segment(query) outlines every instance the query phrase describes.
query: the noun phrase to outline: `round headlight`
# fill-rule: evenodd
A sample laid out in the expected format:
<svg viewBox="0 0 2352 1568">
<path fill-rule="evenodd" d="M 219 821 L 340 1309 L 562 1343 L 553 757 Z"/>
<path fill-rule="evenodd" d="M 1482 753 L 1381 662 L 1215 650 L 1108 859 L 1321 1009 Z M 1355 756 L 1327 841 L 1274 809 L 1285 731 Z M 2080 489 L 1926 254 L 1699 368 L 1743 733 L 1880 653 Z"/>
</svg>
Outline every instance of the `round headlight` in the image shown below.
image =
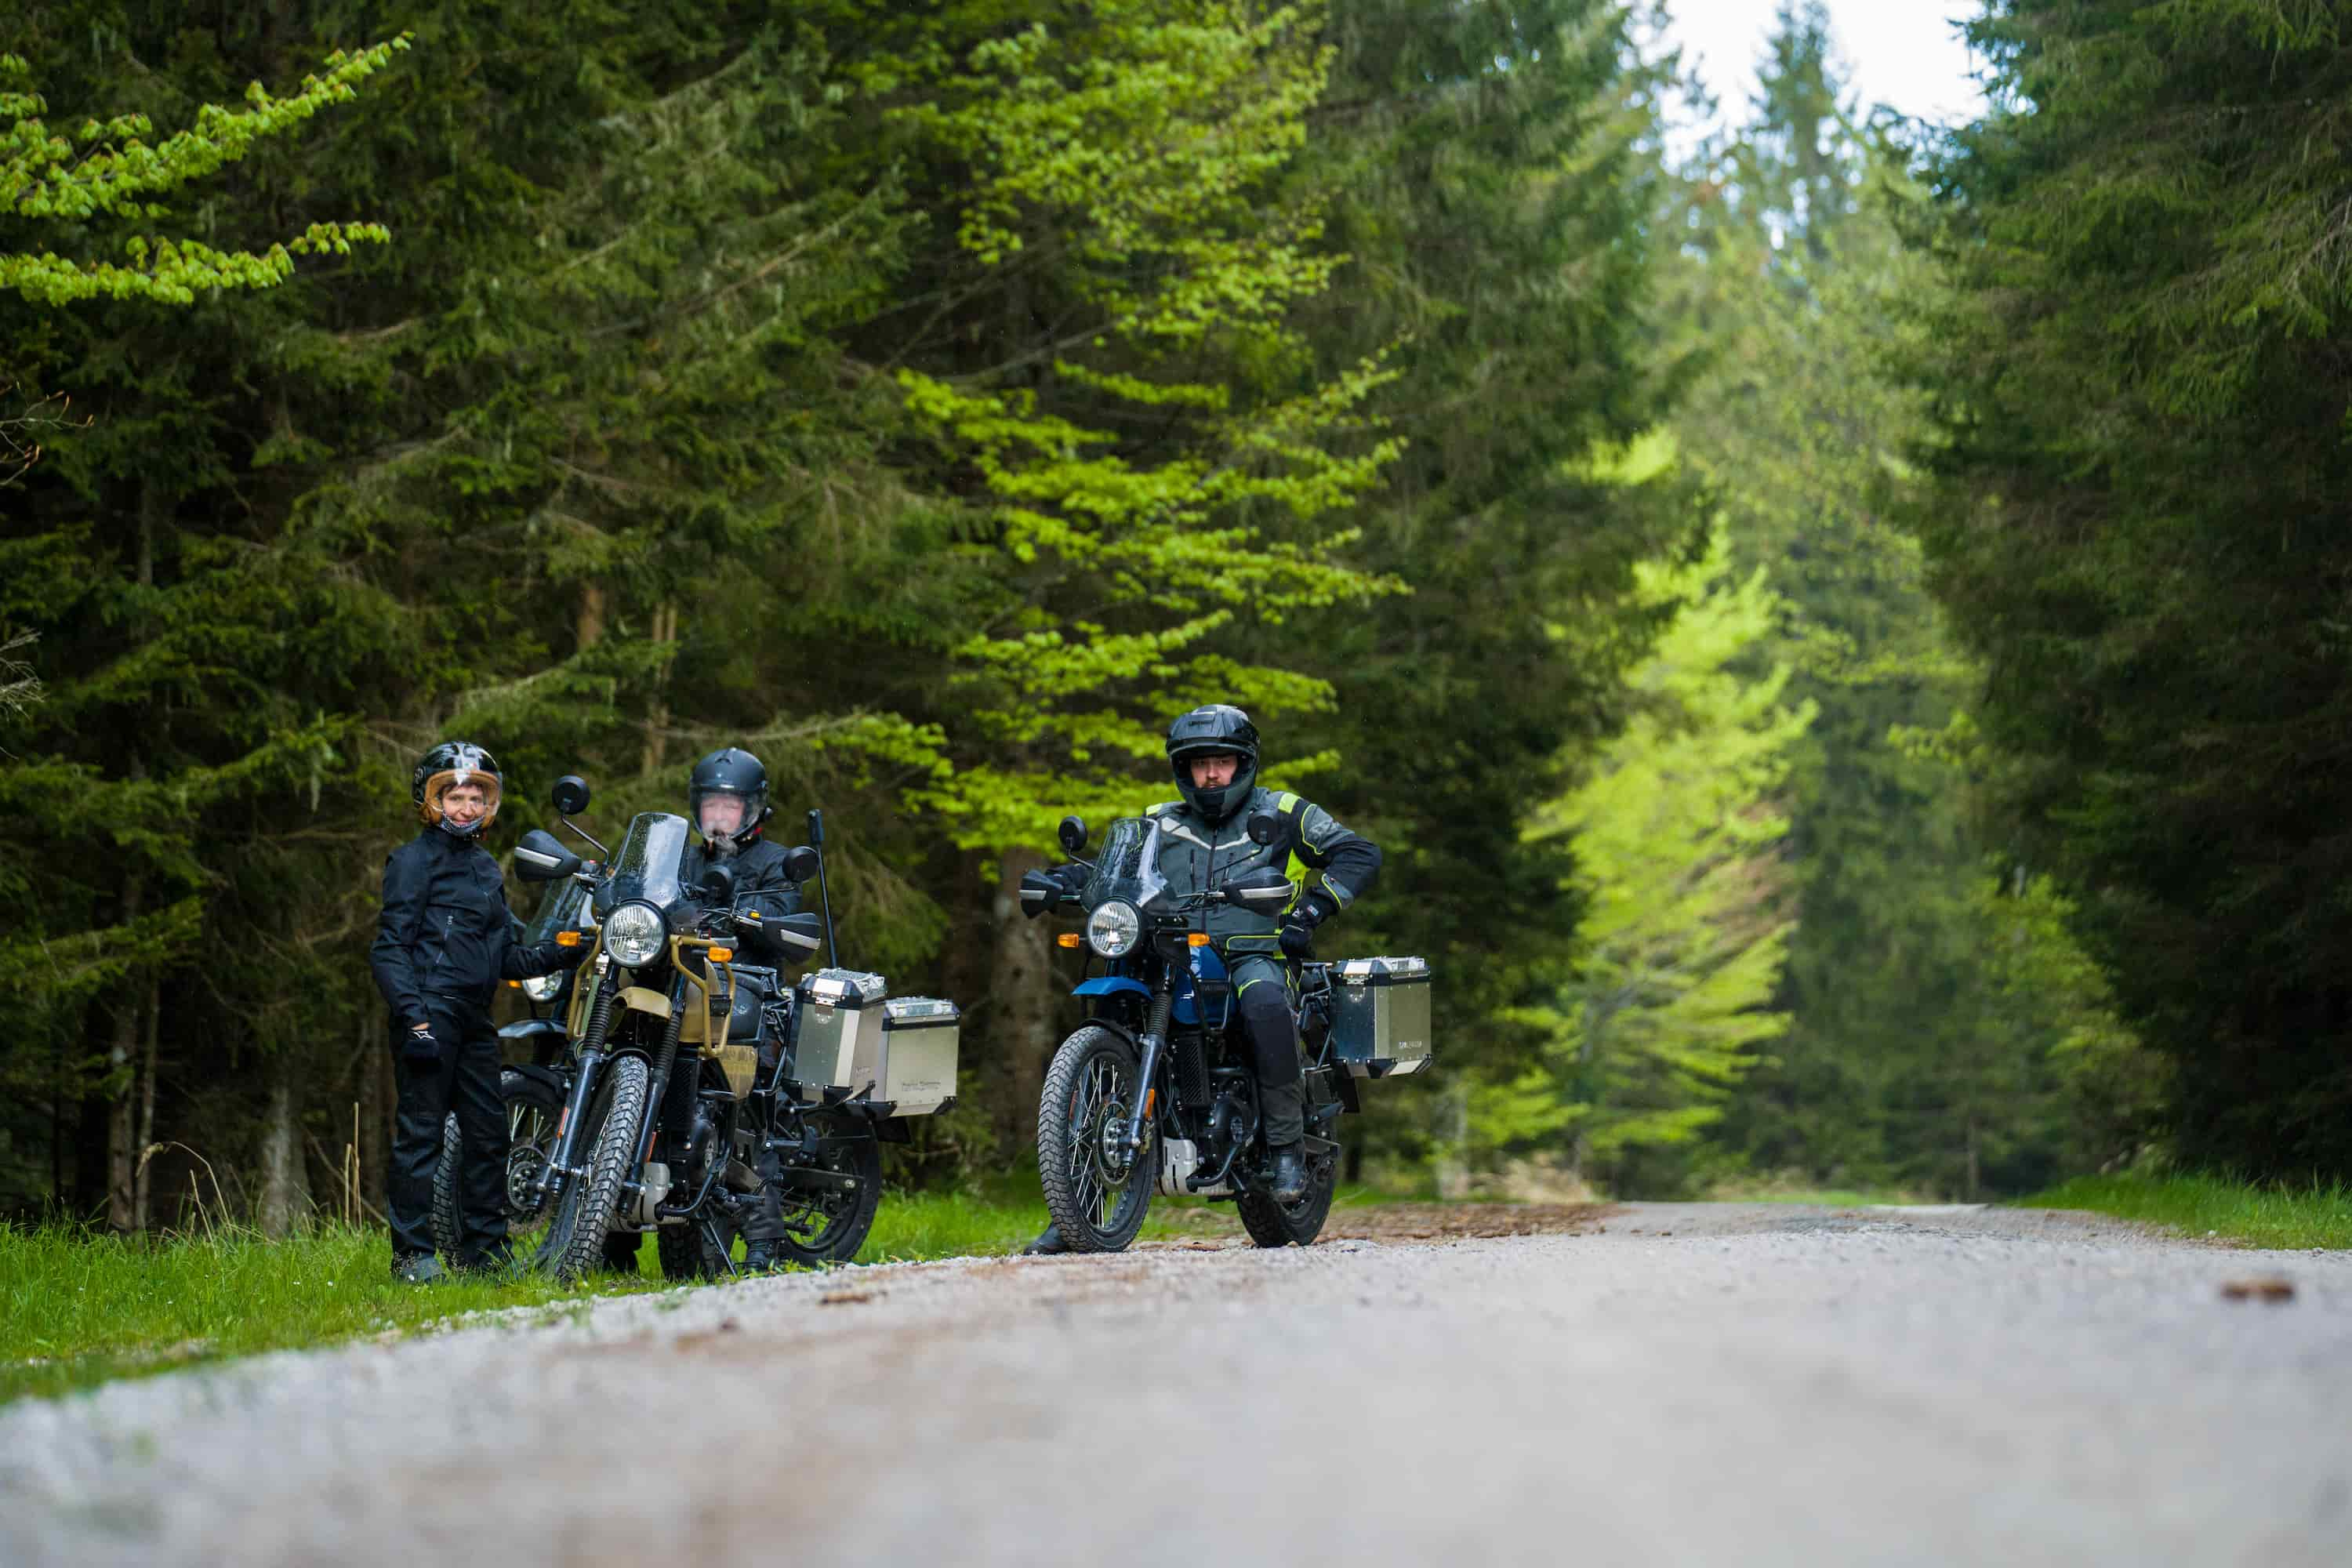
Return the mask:
<svg viewBox="0 0 2352 1568">
<path fill-rule="evenodd" d="M 661 912 L 649 904 L 633 901 L 621 905 L 604 921 L 602 932 L 604 947 L 616 963 L 634 968 L 649 963 L 661 952 L 667 933 Z"/>
<path fill-rule="evenodd" d="M 559 973 L 523 979 L 521 988 L 527 996 L 536 1002 L 545 1003 L 554 999 L 562 988 L 564 977 L 562 973 Z"/>
<path fill-rule="evenodd" d="M 1087 926 L 1087 939 L 1095 952 L 1107 958 L 1119 958 L 1133 948 L 1140 929 L 1140 919 L 1135 908 L 1125 901 L 1114 900 L 1101 904 L 1089 915 Z"/>
</svg>

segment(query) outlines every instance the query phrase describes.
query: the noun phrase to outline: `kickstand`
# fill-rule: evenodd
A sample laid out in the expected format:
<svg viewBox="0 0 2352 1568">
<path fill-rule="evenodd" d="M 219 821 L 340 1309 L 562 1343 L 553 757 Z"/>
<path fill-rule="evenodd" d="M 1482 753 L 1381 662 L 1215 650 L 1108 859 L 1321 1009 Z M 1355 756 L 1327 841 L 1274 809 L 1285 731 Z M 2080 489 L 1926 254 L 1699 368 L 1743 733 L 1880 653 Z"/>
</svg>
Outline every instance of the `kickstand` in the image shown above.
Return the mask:
<svg viewBox="0 0 2352 1568">
<path fill-rule="evenodd" d="M 713 1220 L 706 1215 L 697 1220 L 702 1234 L 713 1251 L 724 1263 L 730 1278 L 740 1277 L 741 1271 L 737 1267 L 731 1256 L 732 1247 L 720 1237 Z"/>
</svg>

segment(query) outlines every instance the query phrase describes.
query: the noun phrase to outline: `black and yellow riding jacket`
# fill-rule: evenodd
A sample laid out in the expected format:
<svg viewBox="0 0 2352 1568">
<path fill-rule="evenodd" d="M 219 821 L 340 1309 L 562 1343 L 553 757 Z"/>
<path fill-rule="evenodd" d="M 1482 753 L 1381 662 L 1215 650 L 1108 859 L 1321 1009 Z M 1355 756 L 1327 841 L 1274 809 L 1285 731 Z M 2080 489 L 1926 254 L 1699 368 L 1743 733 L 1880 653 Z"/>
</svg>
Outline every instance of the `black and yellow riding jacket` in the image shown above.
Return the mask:
<svg viewBox="0 0 2352 1568">
<path fill-rule="evenodd" d="M 1382 861 L 1379 847 L 1339 824 L 1328 812 L 1293 794 L 1260 787 L 1236 810 L 1213 826 L 1181 801 L 1150 806 L 1144 815 L 1160 827 L 1158 868 L 1174 893 L 1194 893 L 1226 884 L 1266 866 L 1283 868 L 1297 889 L 1292 906 L 1311 896 L 1330 910 L 1343 910 L 1371 887 Z M 1217 904 L 1204 910 L 1206 930 L 1223 950 L 1234 953 L 1276 951 L 1282 917 L 1247 910 L 1238 905 Z M 1250 818 L 1267 812 L 1280 819 L 1284 829 L 1271 845 L 1258 846 L 1246 834 Z"/>
</svg>

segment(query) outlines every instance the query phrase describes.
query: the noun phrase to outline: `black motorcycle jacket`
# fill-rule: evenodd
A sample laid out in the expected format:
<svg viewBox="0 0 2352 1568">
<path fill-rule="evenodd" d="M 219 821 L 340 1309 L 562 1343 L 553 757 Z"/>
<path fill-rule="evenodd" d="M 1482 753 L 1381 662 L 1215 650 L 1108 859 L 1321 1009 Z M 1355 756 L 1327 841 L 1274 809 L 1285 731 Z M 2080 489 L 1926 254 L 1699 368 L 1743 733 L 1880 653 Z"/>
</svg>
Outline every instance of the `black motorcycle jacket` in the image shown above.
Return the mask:
<svg viewBox="0 0 2352 1568">
<path fill-rule="evenodd" d="M 1344 827 L 1322 809 L 1292 794 L 1259 787 L 1243 805 L 1214 826 L 1181 802 L 1155 805 L 1144 814 L 1160 827 L 1158 868 L 1177 895 L 1215 889 L 1266 866 L 1283 869 L 1298 887 L 1297 900 L 1314 898 L 1330 913 L 1346 908 L 1372 885 L 1382 860 L 1376 845 Z M 1235 952 L 1271 952 L 1277 947 L 1282 917 L 1253 911 L 1237 905 L 1216 904 L 1204 910 L 1205 930 L 1223 948 Z M 1246 835 L 1248 819 L 1262 812 L 1278 817 L 1283 830 L 1271 845 L 1260 847 Z"/>
<path fill-rule="evenodd" d="M 500 979 L 521 979 L 550 973 L 564 966 L 571 954 L 552 942 L 527 945 L 515 940 L 516 923 L 505 900 L 502 874 L 495 858 L 478 845 L 429 827 L 393 852 L 386 861 L 378 934 L 371 951 L 371 969 L 396 1019 L 404 1028 L 428 1022 L 428 997 L 441 996 L 487 1007 Z"/>
<path fill-rule="evenodd" d="M 786 849 L 761 837 L 741 851 L 717 863 L 727 865 L 736 879 L 734 906 L 756 908 L 765 919 L 798 913 L 802 907 L 799 887 L 786 877 L 784 867 Z M 681 882 L 689 890 L 697 888 L 711 861 L 706 846 L 697 844 L 688 849 L 681 864 Z"/>
</svg>

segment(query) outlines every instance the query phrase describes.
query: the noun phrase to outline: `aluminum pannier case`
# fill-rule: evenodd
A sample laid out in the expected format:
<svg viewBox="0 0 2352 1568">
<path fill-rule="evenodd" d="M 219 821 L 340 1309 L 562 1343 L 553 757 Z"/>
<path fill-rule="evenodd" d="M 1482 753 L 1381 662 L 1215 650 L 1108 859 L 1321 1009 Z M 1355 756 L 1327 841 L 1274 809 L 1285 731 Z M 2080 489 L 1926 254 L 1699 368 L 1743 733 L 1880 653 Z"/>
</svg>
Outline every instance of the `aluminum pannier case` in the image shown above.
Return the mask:
<svg viewBox="0 0 2352 1568">
<path fill-rule="evenodd" d="M 835 1089 L 836 1098 L 863 1099 L 880 1116 L 927 1115 L 951 1107 L 955 1100 L 961 1014 L 952 1002 L 924 998 L 888 998 L 883 976 L 829 968 L 803 977 L 797 987 L 800 1000 L 792 1078 L 799 1093 L 813 1099 Z"/>
<path fill-rule="evenodd" d="M 1426 961 L 1417 956 L 1339 960 L 1330 964 L 1333 1057 L 1355 1078 L 1377 1078 L 1417 1072 L 1425 1068 L 1432 1055 L 1430 973 Z"/>
</svg>

